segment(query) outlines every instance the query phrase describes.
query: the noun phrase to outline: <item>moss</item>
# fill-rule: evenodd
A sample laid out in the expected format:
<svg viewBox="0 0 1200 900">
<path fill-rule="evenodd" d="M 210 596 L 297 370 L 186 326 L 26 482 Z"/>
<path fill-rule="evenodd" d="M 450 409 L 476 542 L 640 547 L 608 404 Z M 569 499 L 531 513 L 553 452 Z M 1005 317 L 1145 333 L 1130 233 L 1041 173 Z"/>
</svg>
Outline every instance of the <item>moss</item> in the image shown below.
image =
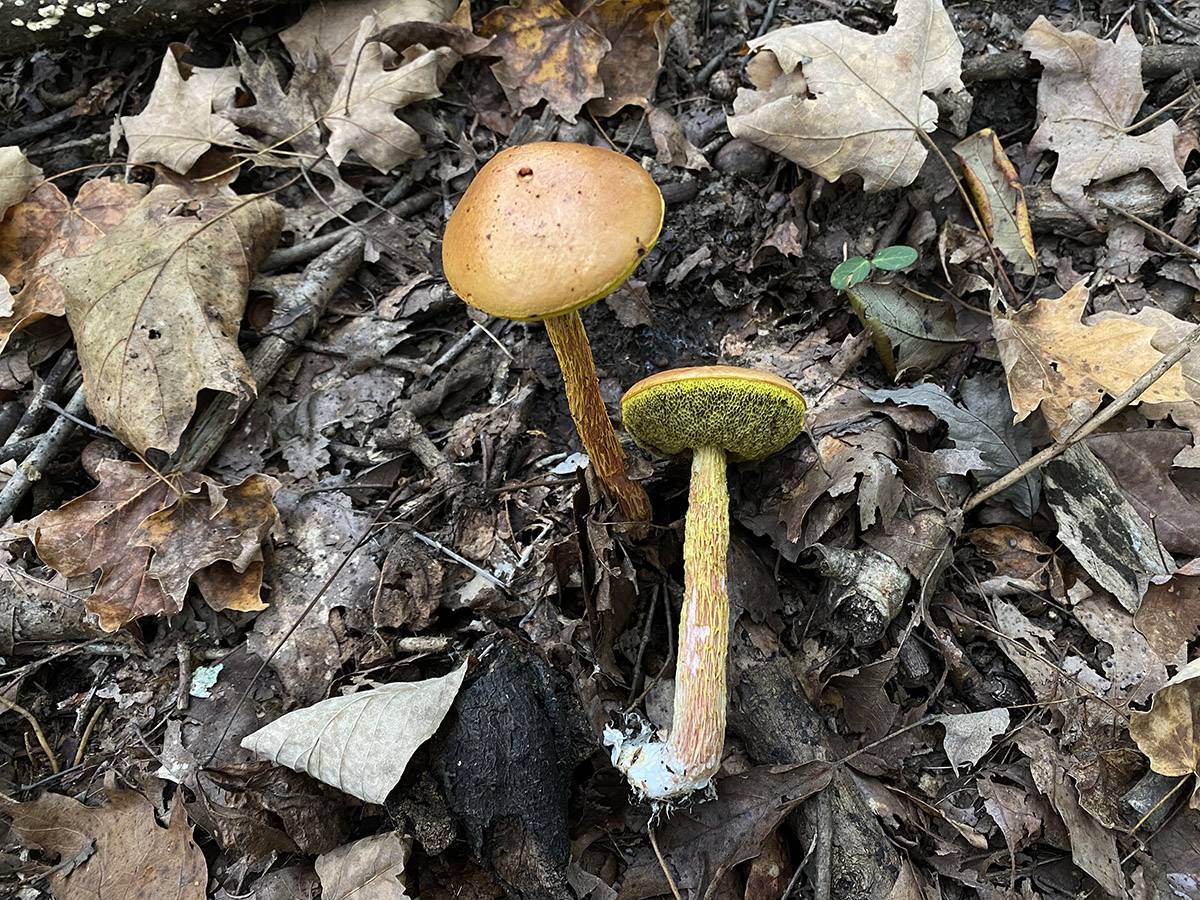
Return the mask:
<svg viewBox="0 0 1200 900">
<path fill-rule="evenodd" d="M 715 376 L 696 378 L 665 379 L 642 390 L 628 393 L 621 404 L 625 427 L 641 447 L 666 456 L 677 456 L 702 445 L 724 449 L 732 459 L 751 460 L 763 458 L 781 450 L 794 440 L 803 428 L 805 403 L 795 390 L 766 380 Z"/>
</svg>

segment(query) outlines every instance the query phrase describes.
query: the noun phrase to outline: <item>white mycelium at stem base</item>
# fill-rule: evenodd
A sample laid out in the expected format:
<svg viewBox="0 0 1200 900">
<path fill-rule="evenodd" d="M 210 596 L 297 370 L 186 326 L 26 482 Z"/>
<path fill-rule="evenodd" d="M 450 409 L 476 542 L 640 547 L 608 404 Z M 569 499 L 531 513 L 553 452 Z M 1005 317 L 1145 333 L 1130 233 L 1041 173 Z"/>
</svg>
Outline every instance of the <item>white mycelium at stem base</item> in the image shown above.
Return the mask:
<svg viewBox="0 0 1200 900">
<path fill-rule="evenodd" d="M 684 603 L 680 625 L 672 727 L 666 743 L 650 739 L 622 740 L 618 733 L 606 733 L 606 740 L 614 746 L 614 765 L 624 770 L 632 786 L 643 796 L 657 800 L 680 796 L 705 788 L 719 767 L 724 742 L 726 709 L 726 655 L 729 625 L 727 562 L 729 538 L 729 508 L 725 451 L 715 447 L 700 447 L 693 452 L 688 512 L 685 519 L 684 572 Z"/>
</svg>

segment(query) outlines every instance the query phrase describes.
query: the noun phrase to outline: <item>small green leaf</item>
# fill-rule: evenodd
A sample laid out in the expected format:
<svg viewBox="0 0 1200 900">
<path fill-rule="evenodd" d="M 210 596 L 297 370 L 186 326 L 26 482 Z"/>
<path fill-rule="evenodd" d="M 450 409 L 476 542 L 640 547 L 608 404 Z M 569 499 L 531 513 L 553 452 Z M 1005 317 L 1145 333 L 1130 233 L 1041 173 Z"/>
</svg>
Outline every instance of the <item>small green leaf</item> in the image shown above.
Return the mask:
<svg viewBox="0 0 1200 900">
<path fill-rule="evenodd" d="M 855 256 L 844 261 L 833 270 L 830 277 L 830 283 L 837 291 L 842 291 L 866 279 L 871 269 L 871 263 L 863 257 Z"/>
<path fill-rule="evenodd" d="M 903 245 L 897 245 L 884 248 L 872 258 L 871 263 L 879 269 L 887 271 L 896 271 L 906 268 L 916 262 L 919 255 L 917 250 L 911 247 Z"/>
</svg>

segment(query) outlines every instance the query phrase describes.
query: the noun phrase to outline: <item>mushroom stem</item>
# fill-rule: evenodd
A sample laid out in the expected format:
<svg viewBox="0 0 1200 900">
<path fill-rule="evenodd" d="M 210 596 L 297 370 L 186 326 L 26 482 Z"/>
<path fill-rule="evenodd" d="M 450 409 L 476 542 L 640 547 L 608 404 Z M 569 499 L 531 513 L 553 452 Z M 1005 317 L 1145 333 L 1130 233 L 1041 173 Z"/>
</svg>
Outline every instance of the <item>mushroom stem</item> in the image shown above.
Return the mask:
<svg viewBox="0 0 1200 900">
<path fill-rule="evenodd" d="M 718 770 L 724 743 L 726 712 L 726 661 L 729 625 L 727 566 L 730 527 L 725 452 L 717 447 L 698 447 L 693 452 L 688 510 L 685 521 L 684 564 L 684 602 L 679 631 L 672 730 L 668 741 L 669 755 L 685 765 L 684 781 L 704 783 Z"/>
<path fill-rule="evenodd" d="M 627 476 L 624 452 L 614 430 L 600 392 L 598 379 L 589 342 L 579 312 L 572 311 L 543 320 L 559 362 L 570 410 L 585 450 L 600 482 L 616 501 L 622 514 L 630 521 L 647 522 L 652 515 L 649 500 L 643 488 Z"/>
</svg>

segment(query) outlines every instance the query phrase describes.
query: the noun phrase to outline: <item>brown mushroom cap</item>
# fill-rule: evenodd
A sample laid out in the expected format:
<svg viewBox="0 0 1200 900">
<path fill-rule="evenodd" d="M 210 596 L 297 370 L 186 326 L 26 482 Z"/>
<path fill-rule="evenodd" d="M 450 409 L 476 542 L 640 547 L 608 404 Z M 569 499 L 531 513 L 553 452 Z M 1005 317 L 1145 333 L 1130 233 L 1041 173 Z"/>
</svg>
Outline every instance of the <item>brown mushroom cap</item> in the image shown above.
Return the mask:
<svg viewBox="0 0 1200 900">
<path fill-rule="evenodd" d="M 538 320 L 577 310 L 609 294 L 625 281 L 656 241 L 662 225 L 664 206 L 662 196 L 649 174 L 634 161 L 616 152 L 582 144 L 539 142 L 509 148 L 496 155 L 478 172 L 447 222 L 443 243 L 443 270 L 452 288 L 465 302 L 491 315 L 522 321 Z"/>
<path fill-rule="evenodd" d="M 632 386 L 621 399 L 624 425 L 640 446 L 661 455 L 676 456 L 701 446 L 714 446 L 723 449 L 732 459 L 755 460 L 774 454 L 792 442 L 803 428 L 806 405 L 802 396 L 788 381 L 768 371 L 730 366 L 706 366 L 674 369 L 654 374 Z"/>
</svg>

